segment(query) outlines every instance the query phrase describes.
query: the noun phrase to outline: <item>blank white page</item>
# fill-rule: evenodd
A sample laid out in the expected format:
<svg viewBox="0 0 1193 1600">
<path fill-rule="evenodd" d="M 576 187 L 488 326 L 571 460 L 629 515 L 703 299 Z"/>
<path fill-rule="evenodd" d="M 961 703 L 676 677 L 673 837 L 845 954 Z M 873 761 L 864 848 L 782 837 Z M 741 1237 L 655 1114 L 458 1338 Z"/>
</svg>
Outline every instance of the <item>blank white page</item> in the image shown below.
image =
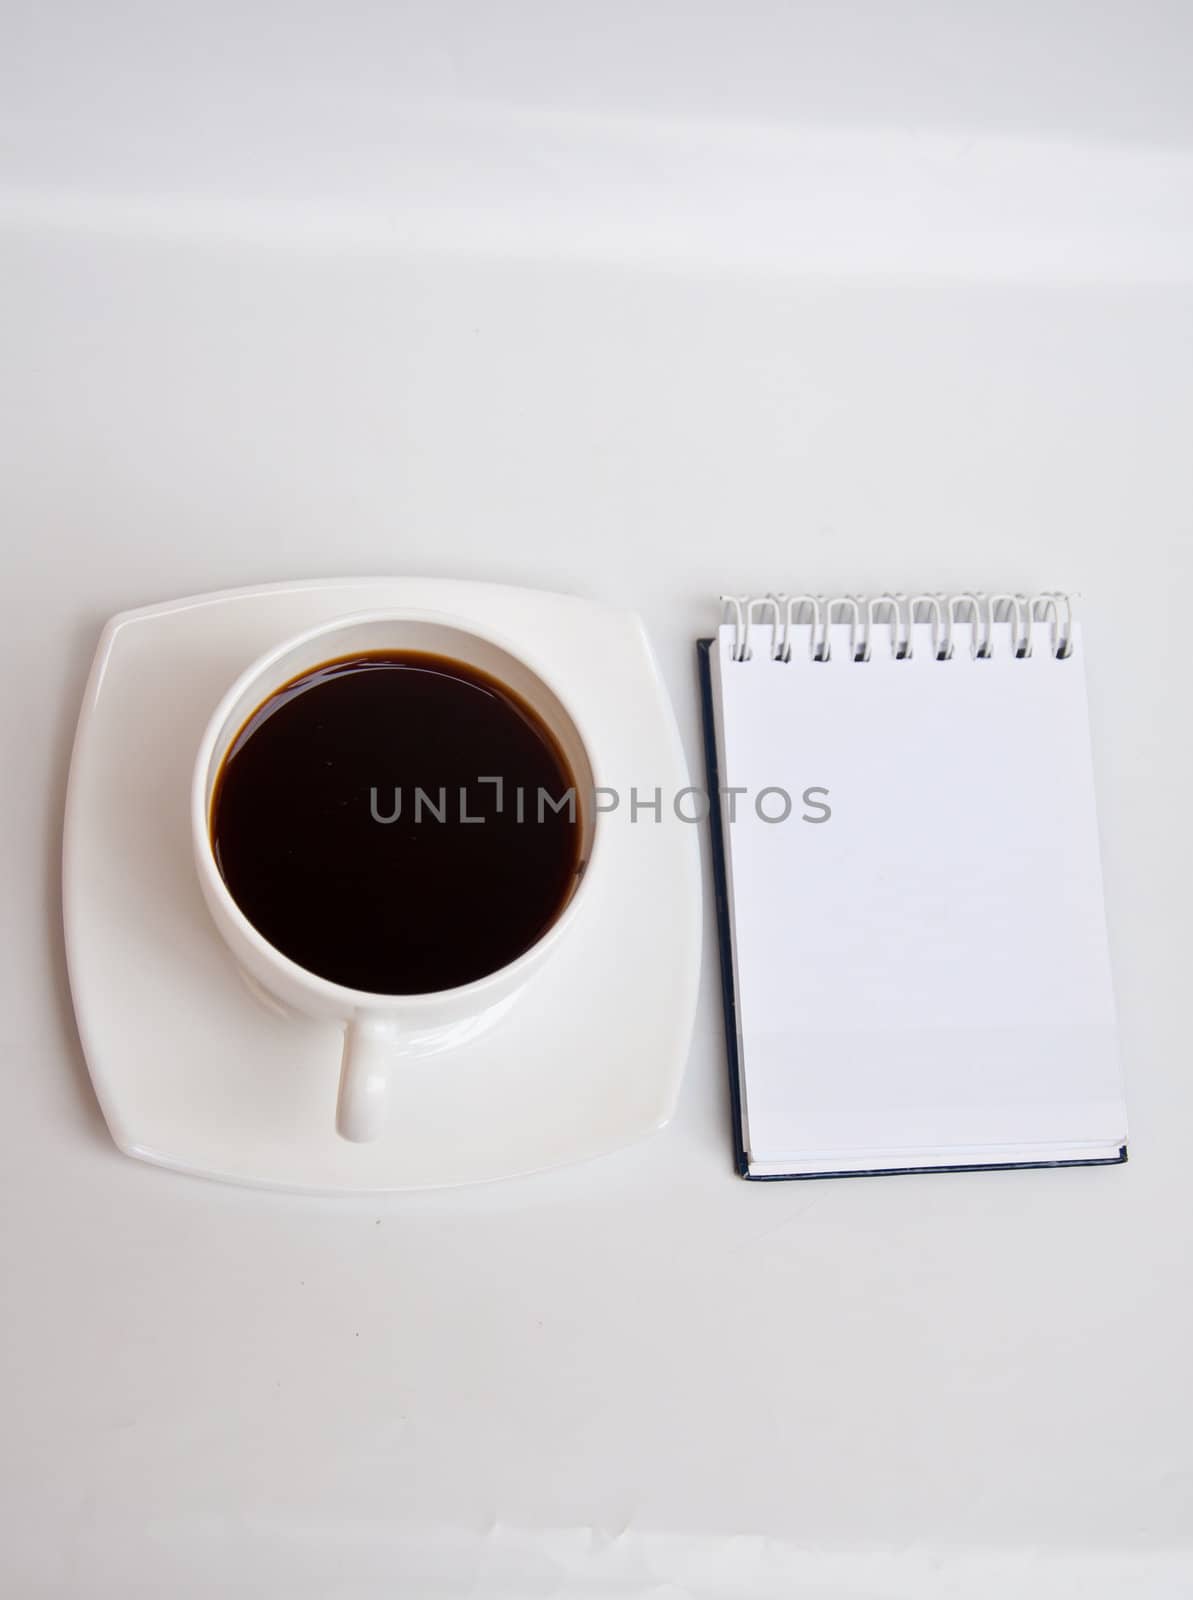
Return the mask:
<svg viewBox="0 0 1193 1600">
<path fill-rule="evenodd" d="M 916 624 L 912 659 L 894 659 L 886 626 L 874 626 L 871 660 L 851 660 L 849 627 L 834 626 L 831 660 L 810 660 L 808 627 L 792 628 L 792 661 L 772 660 L 770 625 L 752 629 L 753 658 L 733 661 L 733 628 L 721 627 L 711 659 L 721 785 L 747 791 L 722 807 L 733 940 L 744 1142 L 754 1173 L 808 1173 L 892 1167 L 1113 1158 L 1126 1138 L 1102 891 L 1081 633 L 1064 661 L 1039 644 L 1028 659 L 1014 658 L 1009 624 L 994 626 L 990 660 L 971 657 L 968 626 L 957 626 L 953 659 L 935 660 L 928 624 Z M 794 809 L 783 822 L 761 821 L 756 800 L 768 788 L 791 795 Z M 784 810 L 783 794 L 770 793 L 760 803 L 769 816 Z"/>
</svg>

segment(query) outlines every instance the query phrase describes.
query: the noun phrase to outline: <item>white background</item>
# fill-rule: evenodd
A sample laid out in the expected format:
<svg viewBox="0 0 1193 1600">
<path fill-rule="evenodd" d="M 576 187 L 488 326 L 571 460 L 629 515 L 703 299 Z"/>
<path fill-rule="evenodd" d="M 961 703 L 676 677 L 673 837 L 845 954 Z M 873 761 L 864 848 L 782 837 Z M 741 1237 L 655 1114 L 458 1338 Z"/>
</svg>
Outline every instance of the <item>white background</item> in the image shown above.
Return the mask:
<svg viewBox="0 0 1193 1600">
<path fill-rule="evenodd" d="M 0 1574 L 12 1594 L 563 1595 L 889 1595 L 1183 1593 L 1193 1582 L 1190 1241 L 1193 1227 L 1188 1020 L 1193 350 L 1193 23 L 1184 5 L 768 4 L 36 5 L 0 4 L 0 537 L 3 541 L 3 1114 L 0 1118 Z M 748 1186 L 732 1175 L 711 922 L 698 1033 L 677 1121 L 649 1144 L 589 1166 L 507 1186 L 362 1204 L 252 1194 L 171 1176 L 117 1156 L 92 1100 L 69 1012 L 57 908 L 62 791 L 78 699 L 102 621 L 117 609 L 232 583 L 375 571 L 459 575 L 568 589 L 641 609 L 668 675 L 693 763 L 700 761 L 693 639 L 710 628 L 719 589 L 1070 588 L 1083 592 L 1111 933 L 1125 1044 L 1133 1159 L 1125 1169 Z"/>
</svg>

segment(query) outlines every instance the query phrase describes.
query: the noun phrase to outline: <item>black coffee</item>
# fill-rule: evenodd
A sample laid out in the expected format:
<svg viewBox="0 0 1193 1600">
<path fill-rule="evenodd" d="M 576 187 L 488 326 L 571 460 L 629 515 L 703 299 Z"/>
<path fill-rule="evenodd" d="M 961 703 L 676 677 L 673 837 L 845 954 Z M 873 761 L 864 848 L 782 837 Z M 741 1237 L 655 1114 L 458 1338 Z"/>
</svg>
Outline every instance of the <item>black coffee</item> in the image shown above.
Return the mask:
<svg viewBox="0 0 1193 1600">
<path fill-rule="evenodd" d="M 365 654 L 328 662 L 282 687 L 249 718 L 232 743 L 216 780 L 211 812 L 211 838 L 220 872 L 241 910 L 272 945 L 318 976 L 358 989 L 385 994 L 424 993 L 458 986 L 498 970 L 524 952 L 546 931 L 571 896 L 581 868 L 580 799 L 563 753 L 540 717 L 508 688 L 469 665 L 438 655 L 409 651 Z"/>
</svg>

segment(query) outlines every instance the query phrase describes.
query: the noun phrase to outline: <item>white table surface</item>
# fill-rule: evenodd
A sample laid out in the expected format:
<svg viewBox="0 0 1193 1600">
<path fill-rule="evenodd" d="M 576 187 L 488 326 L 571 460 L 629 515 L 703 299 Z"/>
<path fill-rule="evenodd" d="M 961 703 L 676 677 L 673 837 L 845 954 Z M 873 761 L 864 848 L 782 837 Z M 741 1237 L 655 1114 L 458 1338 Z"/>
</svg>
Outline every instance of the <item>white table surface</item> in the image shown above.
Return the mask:
<svg viewBox="0 0 1193 1600">
<path fill-rule="evenodd" d="M 6 645 L 0 694 L 4 1091 L 0 1136 L 0 1587 L 14 1595 L 739 1595 L 1181 1595 L 1193 1587 L 1193 1076 L 1188 1067 L 1193 525 L 1193 26 L 1182 7 L 862 7 L 553 7 L 11 7 L 0 165 L 0 466 Z M 720 589 L 1070 588 L 1084 595 L 1108 900 L 1132 1125 L 1127 1168 L 749 1186 L 733 1175 L 711 916 L 696 1040 L 676 1121 L 645 1146 L 545 1178 L 381 1202 L 321 1202 L 189 1181 L 121 1158 L 105 1135 L 73 1031 L 57 910 L 63 785 L 82 684 L 102 623 L 112 611 L 188 592 L 273 579 L 387 571 L 493 578 L 631 603 L 645 615 L 699 770 L 695 651 Z"/>
</svg>

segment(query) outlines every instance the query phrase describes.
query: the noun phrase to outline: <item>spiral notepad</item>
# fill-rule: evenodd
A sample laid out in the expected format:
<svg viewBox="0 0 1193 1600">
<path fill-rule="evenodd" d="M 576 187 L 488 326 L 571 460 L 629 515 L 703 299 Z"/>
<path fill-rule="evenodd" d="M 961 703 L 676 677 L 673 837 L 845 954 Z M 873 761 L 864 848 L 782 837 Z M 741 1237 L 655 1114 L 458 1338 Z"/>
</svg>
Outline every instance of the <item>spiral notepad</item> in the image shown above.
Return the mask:
<svg viewBox="0 0 1193 1600">
<path fill-rule="evenodd" d="M 1065 596 L 886 596 L 874 598 L 728 597 L 718 636 L 700 644 L 728 1045 L 740 1172 L 758 1178 L 1116 1162 L 1126 1158 L 1126 1129 L 1103 901 L 1081 631 Z"/>
</svg>

